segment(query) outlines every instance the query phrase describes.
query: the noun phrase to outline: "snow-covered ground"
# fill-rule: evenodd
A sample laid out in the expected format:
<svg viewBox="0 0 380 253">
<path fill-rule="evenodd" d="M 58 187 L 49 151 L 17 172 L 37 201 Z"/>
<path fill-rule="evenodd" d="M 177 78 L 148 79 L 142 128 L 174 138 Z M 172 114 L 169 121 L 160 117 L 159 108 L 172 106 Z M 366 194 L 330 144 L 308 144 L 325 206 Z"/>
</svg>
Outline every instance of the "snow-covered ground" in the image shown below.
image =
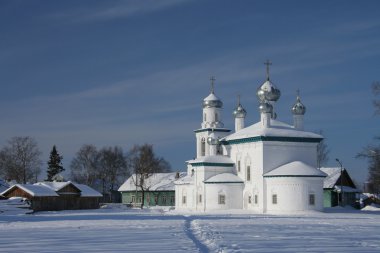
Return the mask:
<svg viewBox="0 0 380 253">
<path fill-rule="evenodd" d="M 374 206 L 365 211 L 361 211 L 339 208 L 329 209 L 324 213 L 302 214 L 290 216 L 275 216 L 246 213 L 242 211 L 218 212 L 207 214 L 183 213 L 158 209 L 142 210 L 125 208 L 116 204 L 99 210 L 66 211 L 56 212 L 41 212 L 33 214 L 25 214 L 14 212 L 4 212 L 0 214 L 0 252 L 380 252 L 380 209 Z"/>
</svg>

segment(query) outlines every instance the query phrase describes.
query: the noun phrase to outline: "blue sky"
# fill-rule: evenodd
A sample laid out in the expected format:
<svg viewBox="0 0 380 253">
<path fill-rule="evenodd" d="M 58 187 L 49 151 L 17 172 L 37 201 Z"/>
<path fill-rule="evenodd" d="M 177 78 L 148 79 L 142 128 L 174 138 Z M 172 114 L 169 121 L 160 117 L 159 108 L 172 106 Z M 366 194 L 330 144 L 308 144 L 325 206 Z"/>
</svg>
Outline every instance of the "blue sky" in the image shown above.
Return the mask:
<svg viewBox="0 0 380 253">
<path fill-rule="evenodd" d="M 331 151 L 329 165 L 336 166 L 335 158 L 339 158 L 357 181 L 364 181 L 367 174 L 367 161 L 355 159 L 355 155 L 379 133 L 380 118 L 373 115 L 371 83 L 379 78 L 380 32 L 380 1 L 228 1 L 220 0 L 194 1 L 190 0 L 82 1 L 0 1 L 0 146 L 13 136 L 33 136 L 43 152 L 43 161 L 47 160 L 54 143 L 64 158 L 64 165 L 67 169 L 72 158 L 83 144 L 101 146 L 120 145 L 126 152 L 133 144 L 152 143 L 158 154 L 170 162 L 174 170 L 185 170 L 184 161 L 195 156 L 195 141 L 193 130 L 201 127 L 201 101 L 209 94 L 209 76 L 216 76 L 216 93 L 224 102 L 224 124 L 233 129 L 232 111 L 236 103 L 236 94 L 242 94 L 241 101 L 248 112 L 246 124 L 251 124 L 259 120 L 255 91 L 265 78 L 264 60 L 272 60 L 271 78 L 283 94 L 276 106 L 279 120 L 292 123 L 290 108 L 295 100 L 296 89 L 300 89 L 302 101 L 306 105 L 305 128 L 314 131 L 323 130 Z"/>
</svg>

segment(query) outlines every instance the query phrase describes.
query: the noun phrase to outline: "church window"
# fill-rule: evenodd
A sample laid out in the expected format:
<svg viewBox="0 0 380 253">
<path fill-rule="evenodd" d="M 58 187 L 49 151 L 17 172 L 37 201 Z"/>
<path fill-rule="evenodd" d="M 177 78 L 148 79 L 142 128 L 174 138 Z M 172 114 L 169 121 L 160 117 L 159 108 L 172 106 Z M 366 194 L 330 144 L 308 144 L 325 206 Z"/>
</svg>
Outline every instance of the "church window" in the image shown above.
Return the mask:
<svg viewBox="0 0 380 253">
<path fill-rule="evenodd" d="M 221 145 L 219 143 L 217 146 L 217 153 L 218 155 L 222 155 L 223 154 L 223 150 Z"/>
<path fill-rule="evenodd" d="M 200 194 L 198 198 L 198 202 L 201 203 L 202 203 L 202 195 Z"/>
<path fill-rule="evenodd" d="M 309 194 L 309 205 L 315 205 L 315 194 Z"/>
<path fill-rule="evenodd" d="M 224 194 L 220 194 L 218 197 L 218 204 L 223 204 L 224 206 L 225 202 L 225 195 Z"/>
<path fill-rule="evenodd" d="M 207 119 L 206 113 L 204 113 L 203 120 L 204 121 L 208 120 Z"/>
<path fill-rule="evenodd" d="M 254 198 L 254 203 L 257 204 L 258 204 L 258 195 L 255 195 Z"/>
<path fill-rule="evenodd" d="M 205 156 L 205 148 L 206 150 L 205 145 L 205 138 L 202 138 L 201 143 L 201 156 Z"/>
<path fill-rule="evenodd" d="M 167 201 L 166 195 L 163 195 L 162 198 L 162 204 L 165 205 L 166 205 L 166 199 Z"/>
<path fill-rule="evenodd" d="M 277 204 L 278 200 L 277 198 L 277 194 L 273 194 L 272 197 L 272 204 Z"/>
<path fill-rule="evenodd" d="M 218 116 L 217 112 L 216 114 L 215 112 L 215 122 L 218 122 L 219 121 Z"/>
<path fill-rule="evenodd" d="M 131 198 L 131 202 L 134 203 L 136 202 L 136 198 L 135 195 L 132 195 Z"/>
<path fill-rule="evenodd" d="M 186 196 L 182 196 L 182 204 L 186 204 Z"/>
<path fill-rule="evenodd" d="M 248 203 L 251 204 L 252 202 L 252 197 L 250 196 L 248 196 Z"/>
<path fill-rule="evenodd" d="M 246 180 L 249 181 L 251 181 L 251 171 L 250 166 L 247 166 L 246 176 Z"/>
<path fill-rule="evenodd" d="M 238 162 L 238 172 L 242 171 L 241 170 L 241 164 L 239 160 Z"/>
</svg>

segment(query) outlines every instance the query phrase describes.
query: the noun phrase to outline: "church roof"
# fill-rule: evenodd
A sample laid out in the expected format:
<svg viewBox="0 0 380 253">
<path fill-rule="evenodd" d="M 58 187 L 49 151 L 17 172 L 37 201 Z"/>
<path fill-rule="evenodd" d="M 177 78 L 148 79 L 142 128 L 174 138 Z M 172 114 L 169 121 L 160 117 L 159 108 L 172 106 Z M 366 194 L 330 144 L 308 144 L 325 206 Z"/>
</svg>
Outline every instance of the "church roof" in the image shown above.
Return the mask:
<svg viewBox="0 0 380 253">
<path fill-rule="evenodd" d="M 153 175 L 146 179 L 146 185 L 148 186 L 150 191 L 174 191 L 174 183 L 177 179 L 176 178 L 176 172 L 171 172 L 173 173 L 154 173 Z M 137 189 L 134 182 L 136 177 L 136 174 L 134 174 L 126 180 L 119 188 L 118 191 L 134 191 Z M 180 172 L 179 174 L 179 178 L 186 176 L 186 172 Z"/>
<path fill-rule="evenodd" d="M 204 183 L 243 183 L 243 181 L 241 178 L 234 174 L 230 173 L 222 173 L 217 175 L 216 175 L 204 181 Z"/>
<path fill-rule="evenodd" d="M 271 126 L 267 128 L 263 127 L 261 122 L 259 122 L 234 133 L 222 139 L 226 141 L 242 139 L 260 136 L 289 137 L 308 138 L 323 139 L 323 136 L 310 132 L 298 130 L 292 126 L 283 122 L 277 120 L 271 119 L 270 125 Z"/>
<path fill-rule="evenodd" d="M 303 162 L 299 161 L 295 161 L 283 165 L 265 174 L 264 173 L 264 177 L 326 177 L 326 174 L 323 172 Z"/>
<path fill-rule="evenodd" d="M 196 159 L 187 161 L 187 163 L 189 163 L 193 165 L 194 166 L 198 165 L 199 166 L 222 166 L 231 167 L 234 165 L 234 161 L 231 160 L 228 156 L 218 155 L 213 155 L 209 156 L 206 156 L 200 157 Z"/>
</svg>

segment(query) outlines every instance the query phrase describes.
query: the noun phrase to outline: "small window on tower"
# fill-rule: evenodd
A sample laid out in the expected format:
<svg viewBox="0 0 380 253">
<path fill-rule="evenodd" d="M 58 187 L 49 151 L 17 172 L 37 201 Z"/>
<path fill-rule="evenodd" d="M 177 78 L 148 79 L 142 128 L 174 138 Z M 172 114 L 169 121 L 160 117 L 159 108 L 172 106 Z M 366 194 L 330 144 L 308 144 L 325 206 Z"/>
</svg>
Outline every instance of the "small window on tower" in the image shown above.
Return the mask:
<svg viewBox="0 0 380 253">
<path fill-rule="evenodd" d="M 277 200 L 278 202 L 277 198 L 277 194 L 273 194 L 272 197 L 272 204 L 277 204 Z"/>
<path fill-rule="evenodd" d="M 246 180 L 249 181 L 251 180 L 251 171 L 250 166 L 247 166 L 246 176 Z"/>
<path fill-rule="evenodd" d="M 201 156 L 205 156 L 205 138 L 202 138 L 201 141 Z"/>
<path fill-rule="evenodd" d="M 202 195 L 200 193 L 198 200 L 199 203 L 202 203 Z"/>
<path fill-rule="evenodd" d="M 241 170 L 241 164 L 239 160 L 238 162 L 238 172 L 242 171 Z"/>
<path fill-rule="evenodd" d="M 258 195 L 255 195 L 254 198 L 254 203 L 257 204 L 258 204 Z"/>
<path fill-rule="evenodd" d="M 204 121 L 206 121 L 207 120 L 206 113 L 204 113 L 203 120 Z"/>
<path fill-rule="evenodd" d="M 217 112 L 216 114 L 215 112 L 215 122 L 218 122 L 219 121 L 218 116 Z"/>
<path fill-rule="evenodd" d="M 252 197 L 250 196 L 248 196 L 248 203 L 251 204 L 252 202 Z"/>
<path fill-rule="evenodd" d="M 182 196 L 182 204 L 186 204 L 186 196 Z"/>
</svg>

